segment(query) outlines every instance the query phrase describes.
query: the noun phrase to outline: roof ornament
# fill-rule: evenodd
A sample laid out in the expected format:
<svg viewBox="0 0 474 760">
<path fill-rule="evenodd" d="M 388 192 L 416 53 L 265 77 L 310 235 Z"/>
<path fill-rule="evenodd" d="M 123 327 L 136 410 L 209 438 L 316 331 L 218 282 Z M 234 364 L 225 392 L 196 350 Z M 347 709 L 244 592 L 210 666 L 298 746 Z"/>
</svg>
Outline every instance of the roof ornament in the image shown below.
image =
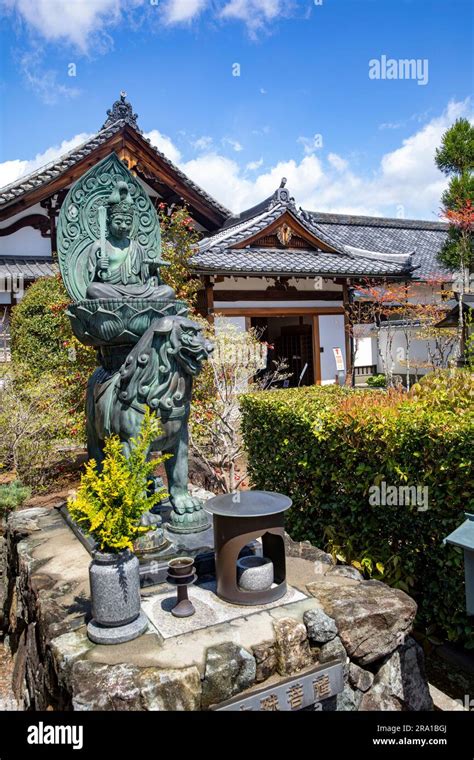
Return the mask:
<svg viewBox="0 0 474 760">
<path fill-rule="evenodd" d="M 294 198 L 290 196 L 290 191 L 286 188 L 287 178 L 283 177 L 278 188 L 275 192 L 272 198 L 272 206 L 280 203 L 284 205 L 294 205 Z"/>
<path fill-rule="evenodd" d="M 123 89 L 120 93 L 120 99 L 114 102 L 112 108 L 107 110 L 107 118 L 101 129 L 105 129 L 108 128 L 118 121 L 122 120 L 140 132 L 141 132 L 137 124 L 138 115 L 133 113 L 133 109 L 129 101 L 126 100 L 127 94 Z"/>
</svg>

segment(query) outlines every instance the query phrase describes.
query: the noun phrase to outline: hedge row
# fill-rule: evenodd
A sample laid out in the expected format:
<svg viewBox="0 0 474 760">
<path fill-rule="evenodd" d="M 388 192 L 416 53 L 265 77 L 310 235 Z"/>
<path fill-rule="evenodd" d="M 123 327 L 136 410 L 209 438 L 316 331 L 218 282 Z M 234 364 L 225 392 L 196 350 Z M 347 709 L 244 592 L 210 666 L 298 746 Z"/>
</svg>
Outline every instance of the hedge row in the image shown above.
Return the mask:
<svg viewBox="0 0 474 760">
<path fill-rule="evenodd" d="M 294 500 L 286 522 L 293 539 L 307 539 L 360 569 L 366 576 L 382 580 L 409 593 L 418 601 L 418 628 L 429 636 L 434 633 L 474 648 L 474 630 L 465 615 L 463 557 L 460 549 L 443 545 L 442 540 L 464 520 L 464 511 L 473 511 L 472 462 L 474 380 L 469 374 L 459 371 L 454 374 L 436 374 L 416 386 L 408 396 L 399 392 L 357 391 L 333 386 L 259 392 L 242 396 L 243 432 L 252 483 L 257 488 L 284 492 Z M 399 490 L 398 486 L 415 486 L 426 491 L 410 492 L 412 504 L 400 503 L 411 500 Z M 396 486 L 398 503 L 390 505 L 389 486 Z M 378 502 L 372 486 L 379 486 L 379 497 Z"/>
</svg>

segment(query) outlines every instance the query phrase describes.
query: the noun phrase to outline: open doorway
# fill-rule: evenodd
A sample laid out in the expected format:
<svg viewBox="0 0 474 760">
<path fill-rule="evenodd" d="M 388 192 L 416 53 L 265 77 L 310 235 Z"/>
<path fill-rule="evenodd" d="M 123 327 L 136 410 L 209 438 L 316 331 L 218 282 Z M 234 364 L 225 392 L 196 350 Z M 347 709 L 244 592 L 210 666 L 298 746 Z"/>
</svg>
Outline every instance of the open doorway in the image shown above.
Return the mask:
<svg viewBox="0 0 474 760">
<path fill-rule="evenodd" d="M 267 372 L 272 368 L 272 361 L 276 359 L 285 359 L 292 374 L 283 384 L 287 387 L 296 387 L 300 385 L 314 385 L 313 336 L 312 319 L 311 315 L 297 315 L 295 316 L 280 316 L 250 317 L 251 327 L 258 329 L 261 334 L 261 339 L 269 344 L 267 363 Z"/>
</svg>

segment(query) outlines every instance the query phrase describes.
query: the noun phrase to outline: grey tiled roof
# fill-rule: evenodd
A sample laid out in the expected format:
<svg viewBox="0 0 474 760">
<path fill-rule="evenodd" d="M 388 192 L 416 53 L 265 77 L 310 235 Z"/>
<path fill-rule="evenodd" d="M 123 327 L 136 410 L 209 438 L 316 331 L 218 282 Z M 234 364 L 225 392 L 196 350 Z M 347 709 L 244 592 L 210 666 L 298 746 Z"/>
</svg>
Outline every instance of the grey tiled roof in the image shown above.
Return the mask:
<svg viewBox="0 0 474 760">
<path fill-rule="evenodd" d="M 293 249 L 257 248 L 250 247 L 242 249 L 212 249 L 196 255 L 190 260 L 196 270 L 203 273 L 226 272 L 233 274 L 245 274 L 256 273 L 267 276 L 284 274 L 321 276 L 344 275 L 362 276 L 366 275 L 381 276 L 401 276 L 409 272 L 409 261 L 405 258 L 398 262 L 339 253 L 329 253 L 309 250 L 305 251 Z"/>
<path fill-rule="evenodd" d="M 307 213 L 297 211 L 292 202 L 276 202 L 271 196 L 265 209 L 262 204 L 253 208 L 254 216 L 246 212 L 239 218 L 234 218 L 234 224 L 225 228 L 201 241 L 191 263 L 198 272 L 242 272 L 319 275 L 323 274 L 344 275 L 376 275 L 399 276 L 412 270 L 411 251 L 382 250 L 345 244 L 333 232 L 316 223 Z M 335 249 L 335 253 L 326 253 L 321 251 L 293 249 L 275 249 L 252 247 L 234 248 L 263 230 L 286 212 L 290 213 L 304 228 L 318 239 Z"/>
<path fill-rule="evenodd" d="M 187 187 L 195 191 L 205 201 L 225 218 L 231 216 L 231 212 L 206 192 L 189 178 L 145 137 L 137 127 L 124 119 L 121 119 L 104 128 L 91 138 L 62 156 L 55 161 L 31 173 L 0 189 L 0 209 L 24 195 L 28 192 L 53 180 L 104 143 L 112 136 L 121 130 L 126 124 L 137 132 L 144 141 L 149 143 L 151 147 L 164 163 L 168 165 Z"/>
<path fill-rule="evenodd" d="M 42 277 L 55 275 L 58 271 L 58 268 L 51 258 L 4 257 L 0 257 L 0 279 L 4 279 L 10 277 L 14 278 L 21 277 L 27 281 L 32 281 Z"/>
<path fill-rule="evenodd" d="M 415 268 L 412 278 L 425 280 L 437 275 L 451 277 L 451 273 L 437 262 L 437 255 L 446 240 L 448 225 L 440 222 L 343 215 L 314 212 L 302 212 L 327 234 L 333 236 L 342 244 L 384 252 L 413 253 L 412 264 Z"/>
</svg>

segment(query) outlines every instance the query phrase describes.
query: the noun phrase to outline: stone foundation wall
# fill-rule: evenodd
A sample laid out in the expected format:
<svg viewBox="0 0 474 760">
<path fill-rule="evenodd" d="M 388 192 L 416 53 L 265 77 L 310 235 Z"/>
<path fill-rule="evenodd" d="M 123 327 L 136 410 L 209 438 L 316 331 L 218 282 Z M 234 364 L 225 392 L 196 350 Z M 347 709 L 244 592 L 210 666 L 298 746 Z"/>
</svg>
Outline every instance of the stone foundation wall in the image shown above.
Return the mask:
<svg viewBox="0 0 474 760">
<path fill-rule="evenodd" d="M 3 611 L 6 598 L 7 584 L 7 543 L 0 526 L 0 634 L 4 625 L 4 615 Z"/>
<path fill-rule="evenodd" d="M 89 614 L 88 556 L 56 510 L 28 509 L 11 515 L 8 526 L 8 642 L 15 655 L 14 692 L 24 709 L 125 710 L 203 710 L 256 686 L 260 687 L 338 658 L 344 665 L 344 693 L 322 703 L 322 710 L 430 710 L 432 705 L 424 673 L 422 650 L 409 635 L 417 607 L 411 598 L 376 581 L 363 581 L 353 569 L 336 567 L 330 556 L 306 543 L 287 542 L 288 565 L 295 578 L 292 585 L 305 590 L 308 598 L 253 614 L 250 609 L 236 620 L 164 639 L 156 629 L 127 644 L 106 647 L 93 645 L 87 638 L 85 624 Z"/>
</svg>

